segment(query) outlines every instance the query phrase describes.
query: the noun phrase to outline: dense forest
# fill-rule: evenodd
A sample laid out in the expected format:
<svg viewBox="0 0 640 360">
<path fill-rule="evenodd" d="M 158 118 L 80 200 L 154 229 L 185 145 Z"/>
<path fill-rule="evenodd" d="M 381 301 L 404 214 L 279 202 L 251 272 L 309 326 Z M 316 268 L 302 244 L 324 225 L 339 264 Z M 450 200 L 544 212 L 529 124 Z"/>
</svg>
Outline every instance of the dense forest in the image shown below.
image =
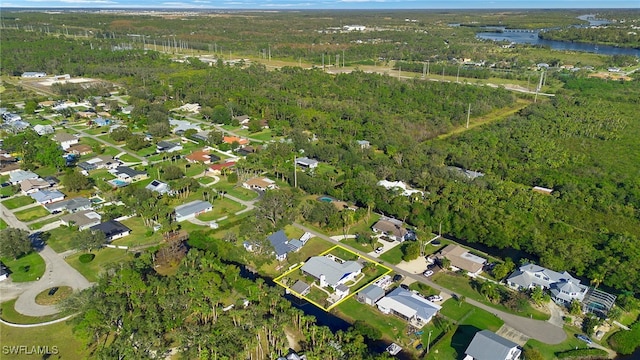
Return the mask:
<svg viewBox="0 0 640 360">
<path fill-rule="evenodd" d="M 582 28 L 570 27 L 565 29 L 551 30 L 539 33 L 539 37 L 543 39 L 576 42 L 580 42 L 611 45 L 619 47 L 640 48 L 640 35 L 630 26 L 622 26 L 620 25 L 612 26 L 611 25 L 606 28 Z"/>
</svg>

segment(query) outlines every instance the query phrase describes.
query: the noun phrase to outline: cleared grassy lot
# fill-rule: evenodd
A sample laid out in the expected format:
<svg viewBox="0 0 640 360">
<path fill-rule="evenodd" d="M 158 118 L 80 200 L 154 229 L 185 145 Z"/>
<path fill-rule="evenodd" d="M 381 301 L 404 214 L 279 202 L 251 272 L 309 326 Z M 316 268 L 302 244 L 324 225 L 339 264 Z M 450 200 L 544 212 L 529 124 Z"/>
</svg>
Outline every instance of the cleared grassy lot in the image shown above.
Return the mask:
<svg viewBox="0 0 640 360">
<path fill-rule="evenodd" d="M 2 258 L 2 261 L 8 268 L 11 273 L 10 276 L 13 282 L 22 282 L 35 281 L 43 275 L 45 270 L 45 263 L 41 256 L 36 252 L 32 252 L 17 259 Z"/>
<path fill-rule="evenodd" d="M 22 207 L 31 204 L 35 202 L 31 197 L 27 196 L 20 196 L 2 201 L 3 205 L 8 209 L 10 210 Z"/>
<path fill-rule="evenodd" d="M 50 214 L 45 208 L 40 206 L 36 206 L 28 209 L 22 210 L 18 212 L 14 213 L 17 219 L 21 221 L 27 222 L 35 220 L 46 216 Z"/>
<path fill-rule="evenodd" d="M 66 261 L 90 281 L 93 282 L 97 281 L 101 274 L 109 264 L 114 264 L 131 259 L 132 255 L 125 250 L 107 248 L 103 248 L 94 252 L 93 252 L 96 256 L 90 263 L 80 263 L 79 258 L 83 253 L 77 253 L 66 258 Z"/>
<path fill-rule="evenodd" d="M 41 327 L 27 328 L 16 328 L 0 324 L 0 332 L 2 335 L 2 345 L 10 347 L 12 346 L 43 347 L 48 346 L 51 352 L 57 352 L 45 358 L 50 359 L 84 359 L 89 358 L 89 351 L 85 349 L 84 344 L 73 335 L 72 330 L 72 326 L 67 322 L 63 322 L 55 324 Z M 7 358 L 18 360 L 32 360 L 38 356 L 24 354 L 16 354 L 6 355 Z"/>
</svg>

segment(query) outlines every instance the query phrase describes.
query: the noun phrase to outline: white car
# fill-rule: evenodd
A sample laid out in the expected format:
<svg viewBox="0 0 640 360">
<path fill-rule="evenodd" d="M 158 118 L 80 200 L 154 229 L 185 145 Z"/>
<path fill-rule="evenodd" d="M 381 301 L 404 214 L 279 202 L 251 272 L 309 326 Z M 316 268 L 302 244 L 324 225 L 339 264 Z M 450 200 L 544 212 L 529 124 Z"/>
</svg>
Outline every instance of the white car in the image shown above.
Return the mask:
<svg viewBox="0 0 640 360">
<path fill-rule="evenodd" d="M 375 253 L 377 254 L 381 254 L 384 250 L 384 248 L 383 247 L 379 247 L 375 249 Z"/>
<path fill-rule="evenodd" d="M 439 295 L 434 295 L 430 296 L 426 299 L 432 302 L 439 302 L 443 300 L 443 298 Z"/>
<path fill-rule="evenodd" d="M 435 273 L 431 270 L 427 270 L 422 274 L 426 277 L 428 277 L 434 274 Z"/>
</svg>

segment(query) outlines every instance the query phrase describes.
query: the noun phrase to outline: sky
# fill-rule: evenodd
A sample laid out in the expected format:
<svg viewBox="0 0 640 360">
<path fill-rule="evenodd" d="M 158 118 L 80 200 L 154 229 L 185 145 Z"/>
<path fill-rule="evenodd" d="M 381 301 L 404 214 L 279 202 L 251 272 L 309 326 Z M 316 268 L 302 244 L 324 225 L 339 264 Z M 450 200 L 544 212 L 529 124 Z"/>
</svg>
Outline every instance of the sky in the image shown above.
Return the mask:
<svg viewBox="0 0 640 360">
<path fill-rule="evenodd" d="M 640 0 L 532 0 L 526 1 L 518 0 L 377 0 L 1 0 L 0 7 L 18 7 L 41 8 L 63 7 L 70 8 L 121 8 L 176 9 L 254 9 L 267 10 L 290 9 L 431 9 L 526 9 L 585 8 L 640 8 Z"/>
</svg>

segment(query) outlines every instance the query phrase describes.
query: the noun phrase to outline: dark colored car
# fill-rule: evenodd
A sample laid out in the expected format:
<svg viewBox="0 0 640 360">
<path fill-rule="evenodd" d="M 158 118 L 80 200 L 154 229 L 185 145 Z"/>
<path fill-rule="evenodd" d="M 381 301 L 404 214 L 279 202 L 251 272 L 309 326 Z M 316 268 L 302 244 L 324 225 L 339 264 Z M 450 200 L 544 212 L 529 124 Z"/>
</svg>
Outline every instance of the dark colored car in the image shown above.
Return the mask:
<svg viewBox="0 0 640 360">
<path fill-rule="evenodd" d="M 60 288 L 56 287 L 52 287 L 49 291 L 48 294 L 49 296 L 53 296 L 58 290 Z"/>
<path fill-rule="evenodd" d="M 395 276 L 394 274 L 393 280 L 392 278 L 393 282 L 397 282 L 402 280 L 404 277 L 404 276 L 400 274 L 396 274 Z"/>
</svg>

